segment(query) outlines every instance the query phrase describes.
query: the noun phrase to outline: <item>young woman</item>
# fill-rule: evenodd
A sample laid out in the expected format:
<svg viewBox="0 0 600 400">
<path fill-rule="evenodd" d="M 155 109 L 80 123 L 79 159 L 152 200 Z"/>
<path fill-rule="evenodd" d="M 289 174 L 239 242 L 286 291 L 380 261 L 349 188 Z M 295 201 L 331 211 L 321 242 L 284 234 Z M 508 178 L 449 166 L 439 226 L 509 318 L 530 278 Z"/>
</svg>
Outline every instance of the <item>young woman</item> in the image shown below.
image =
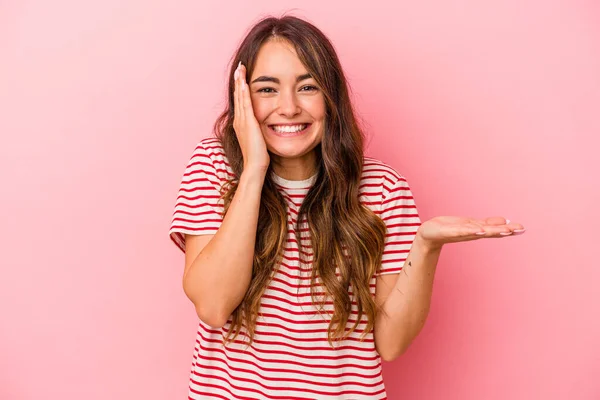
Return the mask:
<svg viewBox="0 0 600 400">
<path fill-rule="evenodd" d="M 381 360 L 392 360 L 402 354 L 421 329 L 428 313 L 435 269 L 443 244 L 499 236 L 523 228 L 500 217 L 483 220 L 455 217 L 437 217 L 422 224 L 407 180 L 387 163 L 363 155 L 363 134 L 355 119 L 344 74 L 331 42 L 315 26 L 294 16 L 263 19 L 252 28 L 236 52 L 229 82 L 229 105 L 215 123 L 215 137 L 201 140 L 195 149 L 183 177 L 169 234 L 185 255 L 183 287 L 200 318 L 189 389 L 190 399 L 386 399 Z"/>
</svg>

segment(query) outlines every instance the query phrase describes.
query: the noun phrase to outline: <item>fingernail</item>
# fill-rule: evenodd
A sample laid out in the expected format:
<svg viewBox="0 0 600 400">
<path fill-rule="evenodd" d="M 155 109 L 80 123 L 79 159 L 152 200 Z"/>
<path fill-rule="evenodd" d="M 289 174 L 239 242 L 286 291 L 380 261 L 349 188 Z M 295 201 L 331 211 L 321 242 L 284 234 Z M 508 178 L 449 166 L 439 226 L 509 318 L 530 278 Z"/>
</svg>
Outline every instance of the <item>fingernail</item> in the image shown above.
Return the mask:
<svg viewBox="0 0 600 400">
<path fill-rule="evenodd" d="M 513 233 L 517 235 L 522 234 L 527 230 L 523 229 L 521 230 L 514 230 Z"/>
<path fill-rule="evenodd" d="M 241 59 L 238 64 L 237 68 L 238 70 L 241 64 Z"/>
<path fill-rule="evenodd" d="M 513 233 L 511 232 L 501 232 L 500 235 L 505 236 L 510 235 Z"/>
<path fill-rule="evenodd" d="M 506 222 L 506 224 L 509 224 L 510 222 L 511 221 L 507 219 Z"/>
<path fill-rule="evenodd" d="M 237 68 L 234 73 L 234 80 L 237 80 L 239 77 L 239 71 Z"/>
</svg>

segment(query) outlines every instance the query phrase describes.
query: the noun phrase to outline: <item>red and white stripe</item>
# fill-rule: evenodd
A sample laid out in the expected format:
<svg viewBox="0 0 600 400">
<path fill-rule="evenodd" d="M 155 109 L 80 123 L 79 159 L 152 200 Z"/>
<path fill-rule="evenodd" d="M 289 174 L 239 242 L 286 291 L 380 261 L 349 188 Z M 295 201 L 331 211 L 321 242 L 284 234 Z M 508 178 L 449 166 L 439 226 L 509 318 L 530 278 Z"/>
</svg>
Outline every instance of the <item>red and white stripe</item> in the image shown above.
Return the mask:
<svg viewBox="0 0 600 400">
<path fill-rule="evenodd" d="M 299 247 L 294 231 L 299 209 L 312 181 L 288 181 L 275 176 L 277 183 L 288 204 L 288 240 L 285 246 L 283 259 L 275 276 L 263 295 L 253 344 L 248 347 L 244 332 L 225 348 L 222 343 L 230 324 L 230 320 L 222 329 L 214 329 L 200 321 L 193 356 L 188 395 L 190 399 L 371 399 L 386 399 L 386 392 L 382 376 L 381 359 L 375 348 L 373 332 L 369 332 L 362 342 L 359 338 L 366 325 L 366 316 L 362 317 L 357 329 L 345 340 L 336 342 L 330 348 L 327 338 L 329 315 L 333 310 L 332 301 L 327 301 L 322 312 L 312 305 L 310 294 L 310 264 L 312 249 L 309 241 L 305 239 L 308 229 L 305 220 L 301 225 L 301 242 Z M 219 188 L 222 182 L 234 176 L 220 144 L 214 137 L 199 141 L 185 170 L 176 203 L 169 234 L 172 241 L 184 251 L 184 234 L 216 234 L 222 221 L 223 203 L 219 199 Z M 371 294 L 375 294 L 376 276 L 400 272 L 418 228 L 421 223 L 410 188 L 405 178 L 384 162 L 366 156 L 359 190 L 361 203 L 373 210 L 386 223 L 387 231 L 381 269 L 370 282 Z M 348 329 L 357 320 L 357 307 L 353 301 Z M 304 253 L 309 264 L 300 265 L 300 252 Z"/>
</svg>

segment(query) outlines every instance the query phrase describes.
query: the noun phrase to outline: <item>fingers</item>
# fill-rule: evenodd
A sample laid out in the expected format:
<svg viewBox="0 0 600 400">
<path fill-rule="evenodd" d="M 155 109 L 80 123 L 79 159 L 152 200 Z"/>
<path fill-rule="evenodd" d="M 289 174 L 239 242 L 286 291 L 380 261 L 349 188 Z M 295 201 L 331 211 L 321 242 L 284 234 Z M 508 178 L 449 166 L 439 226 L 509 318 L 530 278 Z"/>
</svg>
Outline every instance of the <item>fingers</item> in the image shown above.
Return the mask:
<svg viewBox="0 0 600 400">
<path fill-rule="evenodd" d="M 505 223 L 505 219 L 501 217 L 489 217 L 481 219 L 477 218 L 471 218 L 469 222 L 474 223 L 480 225 L 504 225 Z"/>
<path fill-rule="evenodd" d="M 492 225 L 505 225 L 505 221 L 508 221 L 503 217 L 489 217 L 484 220 L 485 222 L 485 224 Z"/>
<path fill-rule="evenodd" d="M 233 97 L 234 101 L 234 128 L 237 134 L 237 125 L 238 125 L 240 121 L 239 108 L 240 110 L 239 96 L 240 92 L 239 83 L 239 63 L 238 66 L 235 71 L 234 74 L 234 93 Z"/>
<path fill-rule="evenodd" d="M 242 65 L 241 73 L 242 95 L 242 102 L 244 110 L 245 115 L 249 116 L 253 115 L 253 111 L 249 87 L 245 77 L 246 75 L 246 71 L 245 66 Z"/>
<path fill-rule="evenodd" d="M 486 228 L 482 227 L 479 228 L 480 232 L 472 234 L 479 238 L 501 238 L 511 236 L 521 235 L 525 232 L 525 228 L 516 229 L 496 228 L 492 228 L 488 225 Z"/>
<path fill-rule="evenodd" d="M 241 119 L 242 123 L 246 125 L 246 116 L 247 114 L 245 104 L 245 99 L 247 91 L 245 85 L 245 77 L 246 73 L 245 66 L 240 62 L 238 69 L 239 77 L 238 79 L 239 83 L 239 103 Z"/>
<path fill-rule="evenodd" d="M 500 238 L 515 235 L 519 235 L 524 233 L 525 229 L 520 223 L 512 222 L 508 219 L 504 217 L 490 217 L 483 219 L 471 219 L 470 221 L 469 228 L 474 228 L 474 232 L 480 232 L 478 233 L 472 233 L 478 237 L 498 237 Z"/>
<path fill-rule="evenodd" d="M 245 114 L 243 104 L 242 81 L 243 77 L 241 60 L 236 70 L 236 89 L 237 97 L 236 112 L 239 118 L 238 123 L 241 127 L 245 122 Z"/>
<path fill-rule="evenodd" d="M 236 124 L 242 126 L 246 123 L 246 117 L 250 117 L 254 116 L 249 86 L 246 80 L 246 67 L 240 61 L 234 72 L 234 129 Z"/>
</svg>

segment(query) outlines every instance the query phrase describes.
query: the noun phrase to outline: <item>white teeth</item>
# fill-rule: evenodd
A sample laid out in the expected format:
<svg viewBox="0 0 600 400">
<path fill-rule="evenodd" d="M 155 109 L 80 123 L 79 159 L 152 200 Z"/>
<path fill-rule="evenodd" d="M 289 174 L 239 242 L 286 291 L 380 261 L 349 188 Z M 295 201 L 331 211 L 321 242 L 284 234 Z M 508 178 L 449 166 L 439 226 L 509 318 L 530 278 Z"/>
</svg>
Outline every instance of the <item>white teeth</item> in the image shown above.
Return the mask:
<svg viewBox="0 0 600 400">
<path fill-rule="evenodd" d="M 302 124 L 304 125 L 288 126 L 276 126 L 278 125 L 273 126 L 273 129 L 278 132 L 285 133 L 292 133 L 297 132 L 306 128 L 307 124 Z"/>
</svg>

